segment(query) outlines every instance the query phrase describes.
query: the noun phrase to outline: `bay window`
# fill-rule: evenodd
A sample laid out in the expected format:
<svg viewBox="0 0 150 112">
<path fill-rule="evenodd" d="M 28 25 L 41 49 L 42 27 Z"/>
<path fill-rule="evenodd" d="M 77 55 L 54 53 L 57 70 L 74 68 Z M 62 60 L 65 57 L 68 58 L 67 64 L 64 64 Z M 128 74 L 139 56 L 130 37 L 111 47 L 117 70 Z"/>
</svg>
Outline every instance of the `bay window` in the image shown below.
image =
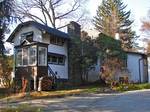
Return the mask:
<svg viewBox="0 0 150 112">
<path fill-rule="evenodd" d="M 35 65 L 36 63 L 36 56 L 37 58 L 36 53 L 37 55 L 36 50 L 36 46 L 32 46 L 31 48 L 30 46 L 29 53 L 29 64 L 31 65 Z"/>
<path fill-rule="evenodd" d="M 36 50 L 36 46 L 32 46 L 30 47 L 26 47 L 17 49 L 16 52 L 17 50 L 16 55 L 16 59 L 15 57 L 16 62 L 16 66 L 25 66 L 30 65 L 28 66 L 36 65 L 36 57 L 37 59 L 36 53 L 37 55 Z"/>
<path fill-rule="evenodd" d="M 23 61 L 23 65 L 28 65 L 28 48 L 23 48 L 23 53 L 22 51 L 23 56 L 22 54 Z"/>
<path fill-rule="evenodd" d="M 22 64 L 22 49 L 18 49 L 16 53 L 16 66 L 21 66 Z"/>
<path fill-rule="evenodd" d="M 38 50 L 38 65 L 43 66 L 47 66 L 47 48 L 43 47 L 39 47 Z"/>
</svg>

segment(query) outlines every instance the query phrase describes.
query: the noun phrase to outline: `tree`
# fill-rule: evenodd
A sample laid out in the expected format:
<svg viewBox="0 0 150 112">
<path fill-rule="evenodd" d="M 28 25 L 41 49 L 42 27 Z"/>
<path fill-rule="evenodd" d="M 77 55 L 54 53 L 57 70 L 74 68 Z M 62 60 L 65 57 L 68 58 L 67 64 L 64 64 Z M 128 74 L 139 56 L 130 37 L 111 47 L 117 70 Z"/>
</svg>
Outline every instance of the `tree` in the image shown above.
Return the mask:
<svg viewBox="0 0 150 112">
<path fill-rule="evenodd" d="M 144 18 L 142 21 L 141 31 L 142 31 L 147 34 L 148 37 L 150 34 L 150 10 L 149 10 L 147 18 Z"/>
<path fill-rule="evenodd" d="M 145 35 L 145 39 L 142 40 L 146 40 L 147 44 L 146 52 L 149 54 L 150 52 L 150 40 L 148 39 L 150 35 L 150 11 L 149 9 L 148 16 L 142 20 L 142 23 L 141 30 Z"/>
<path fill-rule="evenodd" d="M 10 75 L 13 69 L 13 56 L 1 56 L 0 54 L 0 78 L 3 78 L 3 82 L 5 87 L 10 87 L 11 76 Z"/>
<path fill-rule="evenodd" d="M 87 81 L 88 79 L 88 72 L 92 69 L 93 69 L 95 64 L 97 63 L 97 48 L 96 48 L 94 39 L 93 39 L 89 36 L 87 32 L 83 31 L 81 33 L 81 46 L 80 44 L 81 48 L 81 62 L 80 60 L 82 71 L 82 77 L 83 81 Z"/>
<path fill-rule="evenodd" d="M 121 1 L 123 0 L 103 0 L 101 5 L 98 7 L 97 14 L 94 18 L 94 24 L 96 29 L 101 33 L 105 34 L 114 38 L 115 38 L 116 33 L 119 33 L 119 36 L 122 43 L 122 46 L 124 49 L 128 49 L 133 47 L 134 39 L 136 38 L 135 33 L 135 32 L 131 30 L 131 26 L 133 22 L 129 19 L 131 11 L 126 11 L 126 9 L 127 5 L 123 5 L 125 4 Z"/>
<path fill-rule="evenodd" d="M 71 77 L 70 77 L 73 82 L 73 83 L 78 84 L 86 82 L 88 79 L 88 73 L 92 68 L 93 70 L 93 66 L 96 64 L 97 60 L 97 48 L 94 46 L 95 42 L 88 34 L 87 32 L 83 31 L 81 33 L 81 37 L 73 37 L 70 43 L 69 50 L 69 60 L 70 66 L 69 64 L 70 73 L 69 73 Z"/>
<path fill-rule="evenodd" d="M 105 66 L 106 70 L 101 76 L 101 77 L 107 84 L 111 84 L 114 81 L 118 74 L 117 72 L 120 72 L 121 70 L 124 66 L 124 65 L 126 58 L 126 54 L 121 47 L 121 42 L 118 40 L 116 40 L 111 37 L 101 33 L 100 35 L 99 33 L 99 37 L 97 37 L 95 41 L 96 41 L 96 45 L 98 49 L 99 52 L 98 52 L 101 62 L 101 66 Z"/>
<path fill-rule="evenodd" d="M 13 19 L 12 20 L 12 16 L 11 16 L 14 11 L 13 12 L 14 6 L 13 8 L 14 1 L 12 0 L 4 0 L 0 2 L 0 54 L 3 54 L 5 49 L 4 44 L 4 40 L 3 42 L 5 35 L 5 33 L 8 32 L 9 29 L 8 26 Z"/>
<path fill-rule="evenodd" d="M 26 17 L 34 21 L 39 22 L 45 25 L 52 26 L 54 28 L 55 28 L 59 29 L 65 27 L 68 23 L 64 20 L 76 18 L 78 19 L 75 21 L 79 21 L 84 15 L 85 14 L 80 12 L 81 8 L 81 3 L 82 5 L 83 0 L 72 0 L 68 2 L 69 1 L 61 0 L 20 0 L 18 5 L 15 7 L 17 7 L 16 10 L 17 13 L 21 15 L 20 16 Z M 61 22 L 66 23 L 60 26 Z M 38 10 L 38 15 L 37 13 Z M 60 23 L 59 25 L 57 24 Z"/>
</svg>

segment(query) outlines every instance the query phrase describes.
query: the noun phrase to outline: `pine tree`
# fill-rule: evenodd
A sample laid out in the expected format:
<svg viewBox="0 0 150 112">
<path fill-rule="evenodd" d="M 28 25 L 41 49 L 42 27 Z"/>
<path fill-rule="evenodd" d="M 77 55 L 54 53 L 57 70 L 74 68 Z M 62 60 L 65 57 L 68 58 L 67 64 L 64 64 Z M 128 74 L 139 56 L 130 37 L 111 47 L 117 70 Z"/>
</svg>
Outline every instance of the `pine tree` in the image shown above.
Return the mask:
<svg viewBox="0 0 150 112">
<path fill-rule="evenodd" d="M 134 40 L 136 36 L 135 35 L 135 31 L 134 33 L 131 29 L 131 26 L 133 22 L 129 19 L 130 15 L 131 12 L 125 10 L 127 6 L 128 5 L 123 5 L 125 4 L 121 1 L 123 0 L 103 0 L 101 5 L 98 8 L 97 12 L 97 16 L 95 16 L 93 21 L 94 21 L 95 28 L 101 33 L 103 33 L 107 35 L 115 38 L 115 34 L 118 33 L 119 33 L 120 39 L 122 43 L 122 47 L 125 49 L 128 49 L 133 47 Z"/>
</svg>

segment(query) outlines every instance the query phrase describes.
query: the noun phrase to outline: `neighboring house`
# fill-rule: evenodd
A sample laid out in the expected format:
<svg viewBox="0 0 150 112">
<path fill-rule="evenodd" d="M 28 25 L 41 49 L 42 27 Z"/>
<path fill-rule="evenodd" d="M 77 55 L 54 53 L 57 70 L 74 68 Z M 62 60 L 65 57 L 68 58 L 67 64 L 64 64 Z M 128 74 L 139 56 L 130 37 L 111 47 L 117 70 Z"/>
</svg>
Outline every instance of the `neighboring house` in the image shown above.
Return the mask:
<svg viewBox="0 0 150 112">
<path fill-rule="evenodd" d="M 130 80 L 134 82 L 145 83 L 143 82 L 148 82 L 148 69 L 147 56 L 145 54 L 141 53 L 131 52 L 127 52 L 127 68 L 129 71 L 131 75 Z"/>
<path fill-rule="evenodd" d="M 135 83 L 141 83 L 148 82 L 148 66 L 150 64 L 150 60 L 148 65 L 147 59 L 147 56 L 146 55 L 142 53 L 130 52 L 125 52 L 127 53 L 126 68 L 127 68 L 126 70 L 121 72 L 119 76 L 118 74 L 118 80 L 119 78 L 119 77 L 128 76 L 129 80 L 130 81 L 131 81 Z M 88 75 L 89 79 L 87 80 L 92 81 L 96 81 L 96 79 L 100 77 L 100 68 L 101 68 L 100 64 L 100 60 L 98 60 L 96 66 L 95 64 L 95 69 L 91 70 Z M 150 75 L 150 70 L 149 73 Z M 126 75 L 127 74 L 129 75 Z"/>
<path fill-rule="evenodd" d="M 20 79 L 23 77 L 27 77 L 32 76 L 31 78 L 32 82 L 34 79 L 34 88 L 36 91 L 37 87 L 37 80 L 41 77 L 49 75 L 54 75 L 54 74 L 58 77 L 63 80 L 67 80 L 68 78 L 68 42 L 69 38 L 68 34 L 52 28 L 33 21 L 27 21 L 29 22 L 22 23 L 17 26 L 17 27 L 9 37 L 6 41 L 14 44 L 15 64 L 15 78 Z"/>
</svg>

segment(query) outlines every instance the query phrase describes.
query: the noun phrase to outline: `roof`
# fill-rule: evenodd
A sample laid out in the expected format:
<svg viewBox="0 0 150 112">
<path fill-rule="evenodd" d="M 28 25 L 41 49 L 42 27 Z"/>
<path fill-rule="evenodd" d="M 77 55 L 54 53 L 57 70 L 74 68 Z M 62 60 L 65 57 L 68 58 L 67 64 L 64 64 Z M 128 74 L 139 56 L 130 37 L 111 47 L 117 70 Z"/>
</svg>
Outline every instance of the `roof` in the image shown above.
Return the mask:
<svg viewBox="0 0 150 112">
<path fill-rule="evenodd" d="M 18 31 L 23 27 L 29 25 L 31 25 L 40 30 L 45 31 L 49 33 L 57 36 L 65 39 L 69 39 L 69 35 L 66 33 L 58 30 L 45 25 L 41 24 L 37 22 L 31 21 L 26 21 L 28 22 L 24 22 L 18 25 L 16 28 L 11 34 L 7 40 L 7 42 L 12 42 L 12 40 L 14 37 L 17 31 Z"/>
<path fill-rule="evenodd" d="M 147 56 L 146 54 L 139 52 L 126 51 L 125 52 L 127 53 L 134 54 L 138 55 Z"/>
</svg>

